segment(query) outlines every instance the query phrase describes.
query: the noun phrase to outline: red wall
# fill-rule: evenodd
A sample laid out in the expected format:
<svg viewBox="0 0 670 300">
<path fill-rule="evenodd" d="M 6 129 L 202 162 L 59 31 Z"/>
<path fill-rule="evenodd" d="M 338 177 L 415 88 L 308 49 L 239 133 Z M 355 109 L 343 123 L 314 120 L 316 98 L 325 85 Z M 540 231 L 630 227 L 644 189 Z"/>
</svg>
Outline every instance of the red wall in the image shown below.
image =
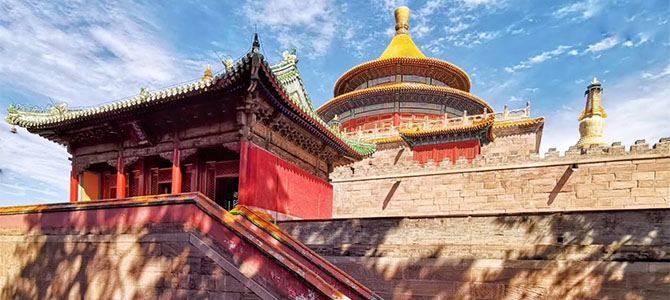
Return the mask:
<svg viewBox="0 0 670 300">
<path fill-rule="evenodd" d="M 411 126 L 410 122 L 406 118 L 416 118 L 413 122 L 421 124 L 425 119 L 426 115 L 430 121 L 440 120 L 444 120 L 444 115 L 423 114 L 417 113 L 388 113 L 386 114 L 381 114 L 372 116 L 356 118 L 342 123 L 341 127 L 343 131 L 348 132 L 353 131 L 357 131 L 359 126 L 364 130 L 376 128 L 374 127 L 381 128 L 395 126 Z"/>
<path fill-rule="evenodd" d="M 309 219 L 324 219 L 332 217 L 332 206 L 333 194 L 332 185 L 325 181 L 299 168 L 252 144 L 244 142 L 241 149 L 240 184 L 239 203 L 245 205 L 274 211 L 294 217 Z"/>
<path fill-rule="evenodd" d="M 469 140 L 471 141 L 451 142 L 453 143 L 440 144 L 417 146 L 413 148 L 413 159 L 419 162 L 423 165 L 429 160 L 433 160 L 439 165 L 443 160 L 447 159 L 451 160 L 454 164 L 459 157 L 464 157 L 470 161 L 480 154 L 480 145 L 478 140 Z"/>
</svg>

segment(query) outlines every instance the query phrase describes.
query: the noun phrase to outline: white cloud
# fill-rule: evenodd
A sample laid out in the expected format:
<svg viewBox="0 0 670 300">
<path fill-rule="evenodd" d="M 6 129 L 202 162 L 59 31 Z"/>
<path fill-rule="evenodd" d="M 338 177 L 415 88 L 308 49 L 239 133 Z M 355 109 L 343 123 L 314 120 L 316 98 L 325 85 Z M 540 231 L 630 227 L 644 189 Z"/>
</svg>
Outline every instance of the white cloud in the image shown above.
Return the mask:
<svg viewBox="0 0 670 300">
<path fill-rule="evenodd" d="M 407 0 L 375 0 L 371 2 L 373 3 L 373 5 L 383 10 L 384 11 L 392 11 L 401 6 L 407 6 Z"/>
<path fill-rule="evenodd" d="M 548 51 L 542 52 L 541 54 L 531 57 L 524 61 L 514 66 L 505 68 L 506 71 L 511 73 L 521 69 L 526 69 L 550 59 L 560 55 L 572 48 L 571 46 L 559 45 L 556 49 Z"/>
<path fill-rule="evenodd" d="M 19 91 L 29 91 L 33 98 L 30 102 L 39 106 L 46 105 L 51 97 L 55 103 L 66 102 L 71 106 L 87 106 L 127 97 L 138 93 L 141 86 L 155 89 L 171 84 L 199 77 L 206 63 L 192 60 L 174 53 L 169 45 L 160 40 L 159 27 L 153 21 L 152 8 L 129 2 L 111 4 L 96 2 L 30 2 L 9 0 L 0 5 L 0 66 L 0 85 Z M 70 164 L 67 153 L 64 148 L 21 129 L 18 134 L 9 134 L 9 126 L 0 114 L 0 165 L 3 187 L 0 192 L 17 195 L 34 194 L 34 189 L 41 189 L 45 201 L 62 201 L 67 199 Z"/>
<path fill-rule="evenodd" d="M 436 10 L 437 9 L 444 5 L 444 1 L 440 0 L 430 0 L 432 1 L 427 1 L 425 5 L 417 11 L 418 14 L 427 17 L 433 14 Z"/>
<path fill-rule="evenodd" d="M 498 31 L 470 31 L 460 34 L 450 35 L 446 37 L 446 41 L 451 42 L 454 46 L 463 47 L 473 47 L 484 43 L 497 38 L 501 36 L 501 33 Z"/>
<path fill-rule="evenodd" d="M 3 172 L 0 176 L 0 182 L 5 190 L 11 188 L 20 196 L 25 196 L 26 192 L 35 189 L 28 186 L 30 184 L 44 184 L 46 188 L 41 189 L 46 193 L 51 194 L 55 191 L 68 192 L 70 163 L 68 159 L 68 155 L 64 147 L 48 141 L 21 128 L 17 128 L 18 134 L 9 133 L 10 125 L 4 122 L 5 115 L 0 115 L 0 153 L 0 168 Z M 53 195 L 52 202 L 63 201 L 67 199 L 67 194 L 63 195 Z M 2 206 L 15 204 L 0 202 Z M 18 176 L 8 176 L 14 173 Z"/>
<path fill-rule="evenodd" d="M 471 7 L 475 7 L 481 5 L 493 5 L 500 4 L 504 2 L 504 0 L 462 0 L 462 2 L 466 5 Z"/>
<path fill-rule="evenodd" d="M 624 46 L 629 47 L 633 47 L 634 45 L 632 41 L 629 40 L 621 44 Z"/>
<path fill-rule="evenodd" d="M 428 34 L 432 31 L 433 27 L 425 25 L 426 24 L 418 24 L 420 25 L 412 26 L 410 28 L 410 32 L 411 36 L 418 38 L 422 38 L 422 37 L 427 35 Z"/>
<path fill-rule="evenodd" d="M 0 63 L 2 67 L 0 81 L 12 86 L 19 87 L 44 95 L 43 99 L 51 98 L 58 102 L 66 102 L 71 105 L 90 105 L 133 95 L 139 92 L 140 87 L 158 88 L 165 85 L 190 79 L 181 74 L 199 75 L 205 63 L 198 64 L 179 57 L 170 51 L 170 47 L 157 38 L 157 28 L 151 21 L 151 13 L 144 7 L 129 3 L 116 6 L 101 4 L 84 4 L 69 2 L 63 4 L 48 2 L 38 4 L 22 1 L 16 1 L 0 8 Z"/>
<path fill-rule="evenodd" d="M 472 25 L 470 24 L 468 24 L 459 22 L 459 23 L 453 26 L 445 26 L 445 31 L 452 34 L 461 32 L 467 29 Z"/>
<path fill-rule="evenodd" d="M 305 53 L 309 54 L 308 58 L 315 58 L 325 55 L 333 42 L 337 30 L 336 26 L 337 18 L 333 16 L 335 12 L 332 0 L 274 0 L 266 1 L 250 0 L 243 6 L 244 14 L 250 21 L 269 28 L 273 33 L 282 48 L 298 48 L 299 53 Z"/>
<path fill-rule="evenodd" d="M 291 26 L 308 25 L 318 21 L 330 12 L 332 1 L 326 0 L 271 0 L 267 1 L 250 1 L 245 4 L 244 11 L 247 18 L 253 22 L 263 25 L 274 26 Z"/>
<path fill-rule="evenodd" d="M 515 96 L 511 96 L 508 101 L 509 102 L 520 102 L 524 100 L 521 98 L 519 98 Z"/>
<path fill-rule="evenodd" d="M 595 15 L 601 10 L 603 5 L 600 1 L 596 0 L 584 0 L 586 1 L 581 1 L 565 6 L 564 6 L 553 12 L 553 15 L 560 18 L 572 18 L 580 20 L 584 20 L 589 19 Z"/>
<path fill-rule="evenodd" d="M 638 36 L 638 42 L 634 45 L 637 46 L 638 46 L 645 43 L 649 41 L 650 35 L 646 33 L 639 33 Z"/>
<path fill-rule="evenodd" d="M 656 79 L 664 77 L 670 75 L 670 64 L 668 64 L 664 69 L 659 72 L 655 74 L 647 72 L 645 72 L 642 74 L 642 78 L 647 79 Z M 670 100 L 670 99 L 668 100 L 669 102 Z"/>
<path fill-rule="evenodd" d="M 613 48 L 614 47 L 620 43 L 620 40 L 616 37 L 608 37 L 596 43 L 589 45 L 586 50 L 584 50 L 583 54 L 588 53 L 595 53 Z"/>
<path fill-rule="evenodd" d="M 525 29 L 521 27 L 518 27 L 518 24 L 521 22 L 517 22 L 508 26 L 505 31 L 507 33 L 513 35 L 521 34 L 521 33 L 525 32 Z"/>
</svg>

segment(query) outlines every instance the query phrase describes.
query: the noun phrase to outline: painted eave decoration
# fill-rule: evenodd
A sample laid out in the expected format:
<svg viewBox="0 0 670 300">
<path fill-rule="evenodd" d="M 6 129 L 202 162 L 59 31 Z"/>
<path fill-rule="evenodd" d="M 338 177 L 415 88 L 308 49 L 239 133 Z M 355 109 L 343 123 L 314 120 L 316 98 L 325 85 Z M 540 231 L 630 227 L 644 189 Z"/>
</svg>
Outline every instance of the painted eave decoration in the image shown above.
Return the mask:
<svg viewBox="0 0 670 300">
<path fill-rule="evenodd" d="M 490 112 L 494 111 L 492 107 L 484 100 L 470 93 L 454 88 L 443 86 L 437 86 L 418 83 L 412 83 L 405 82 L 401 83 L 395 83 L 382 85 L 354 91 L 346 93 L 334 98 L 318 108 L 317 112 L 322 114 L 330 108 L 354 98 L 367 96 L 368 95 L 404 93 L 417 93 L 422 92 L 440 95 L 452 95 L 465 98 L 479 104 L 484 107 Z"/>
<path fill-rule="evenodd" d="M 491 142 L 495 139 L 492 129 L 496 116 L 492 115 L 487 118 L 469 125 L 449 127 L 444 127 L 427 129 L 417 128 L 408 128 L 400 129 L 400 136 L 413 147 L 423 145 L 446 143 L 470 140 L 479 140 L 481 145 L 485 145 Z"/>
<path fill-rule="evenodd" d="M 504 122 L 497 122 L 493 124 L 493 128 L 496 129 L 518 127 L 525 127 L 544 124 L 544 117 L 539 117 L 541 118 L 533 119 L 528 119 L 512 121 Z"/>
<path fill-rule="evenodd" d="M 416 57 L 391 57 L 371 61 L 360 64 L 352 68 L 343 74 L 337 81 L 334 88 L 334 95 L 337 96 L 344 94 L 349 91 L 346 86 L 350 80 L 358 76 L 363 75 L 370 70 L 391 66 L 398 68 L 413 66 L 419 67 L 424 69 L 431 74 L 438 72 L 443 72 L 455 76 L 460 82 L 454 88 L 467 92 L 469 92 L 471 87 L 471 81 L 467 73 L 459 67 L 451 63 L 439 59 L 424 57 L 420 58 Z M 348 88 L 353 90 L 353 87 Z"/>
</svg>

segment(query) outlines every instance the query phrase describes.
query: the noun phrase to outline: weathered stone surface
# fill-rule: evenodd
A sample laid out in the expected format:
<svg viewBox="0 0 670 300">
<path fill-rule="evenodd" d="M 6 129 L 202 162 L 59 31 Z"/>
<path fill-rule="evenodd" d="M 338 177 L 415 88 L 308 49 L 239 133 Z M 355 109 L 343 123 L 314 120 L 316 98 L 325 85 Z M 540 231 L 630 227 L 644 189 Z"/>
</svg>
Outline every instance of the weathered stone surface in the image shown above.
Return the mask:
<svg viewBox="0 0 670 300">
<path fill-rule="evenodd" d="M 0 299 L 216 299 L 261 299 L 188 242 L 188 235 L 173 232 L 173 228 L 168 225 L 151 227 L 133 232 L 134 230 L 85 235 L 73 231 L 43 234 L 8 235 L 0 234 Z"/>
<path fill-rule="evenodd" d="M 662 299 L 667 296 L 670 270 L 670 208 L 641 210 L 617 210 L 597 212 L 582 212 L 503 214 L 497 213 L 487 216 L 400 217 L 331 220 L 325 221 L 286 221 L 278 223 L 281 227 L 379 294 L 390 299 Z"/>
<path fill-rule="evenodd" d="M 593 155 L 577 154 L 573 157 L 558 157 L 535 160 L 528 157 L 524 160 L 503 162 L 488 160 L 494 156 L 505 160 L 504 156 L 484 152 L 478 160 L 484 164 L 421 166 L 413 160 L 410 149 L 400 149 L 381 150 L 369 158 L 337 170 L 332 174 L 334 190 L 333 217 L 412 216 L 470 214 L 505 212 L 567 211 L 648 208 L 670 207 L 670 164 L 667 151 L 660 149 L 642 153 L 632 152 Z M 388 170 L 400 164 L 407 166 L 405 170 Z M 343 169 L 354 170 L 347 174 L 342 173 Z"/>
</svg>

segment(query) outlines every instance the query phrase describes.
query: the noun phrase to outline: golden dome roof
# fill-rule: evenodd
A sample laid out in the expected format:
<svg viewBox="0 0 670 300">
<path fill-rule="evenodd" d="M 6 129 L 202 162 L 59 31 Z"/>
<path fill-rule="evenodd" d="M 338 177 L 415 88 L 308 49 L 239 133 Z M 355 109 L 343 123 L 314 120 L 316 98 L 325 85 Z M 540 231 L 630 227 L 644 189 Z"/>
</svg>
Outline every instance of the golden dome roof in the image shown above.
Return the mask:
<svg viewBox="0 0 670 300">
<path fill-rule="evenodd" d="M 413 41 L 409 33 L 409 23 L 410 9 L 404 6 L 396 9 L 395 14 L 396 24 L 395 28 L 396 32 L 390 43 L 378 59 L 358 65 L 344 73 L 337 81 L 334 88 L 335 97 L 359 88 L 363 82 L 386 76 L 399 75 L 412 75 L 430 77 L 450 86 L 464 91 L 469 92 L 471 84 L 470 79 L 465 71 L 452 64 L 442 60 L 426 57 Z"/>
<path fill-rule="evenodd" d="M 396 34 L 386 49 L 378 59 L 379 60 L 398 57 L 405 57 L 424 58 L 426 57 L 415 44 L 408 33 L 410 9 L 404 6 L 398 8 L 395 10 L 396 28 Z"/>
<path fill-rule="evenodd" d="M 400 7 L 395 10 L 396 32 L 390 43 L 378 59 L 366 62 L 351 68 L 338 79 L 333 89 L 334 98 L 317 109 L 317 113 L 327 120 L 331 120 L 337 113 L 342 122 L 348 121 L 363 110 L 352 111 L 357 108 L 374 110 L 367 114 L 375 114 L 394 109 L 398 111 L 406 108 L 398 107 L 398 97 L 404 97 L 411 94 L 416 96 L 407 101 L 420 103 L 430 97 L 422 111 L 430 111 L 436 114 L 444 114 L 444 112 L 427 108 L 436 103 L 452 110 L 466 111 L 477 114 L 486 111 L 493 112 L 491 106 L 483 100 L 469 93 L 471 86 L 471 81 L 466 72 L 455 65 L 440 59 L 426 57 L 417 46 L 409 35 L 409 23 L 410 9 L 406 7 Z M 369 108 L 376 104 L 393 102 L 397 102 L 395 109 L 387 105 L 382 108 Z M 407 108 L 406 111 L 419 111 L 414 108 Z M 439 95 L 443 96 L 440 100 L 436 100 Z M 396 93 L 392 98 L 390 93 Z"/>
</svg>

